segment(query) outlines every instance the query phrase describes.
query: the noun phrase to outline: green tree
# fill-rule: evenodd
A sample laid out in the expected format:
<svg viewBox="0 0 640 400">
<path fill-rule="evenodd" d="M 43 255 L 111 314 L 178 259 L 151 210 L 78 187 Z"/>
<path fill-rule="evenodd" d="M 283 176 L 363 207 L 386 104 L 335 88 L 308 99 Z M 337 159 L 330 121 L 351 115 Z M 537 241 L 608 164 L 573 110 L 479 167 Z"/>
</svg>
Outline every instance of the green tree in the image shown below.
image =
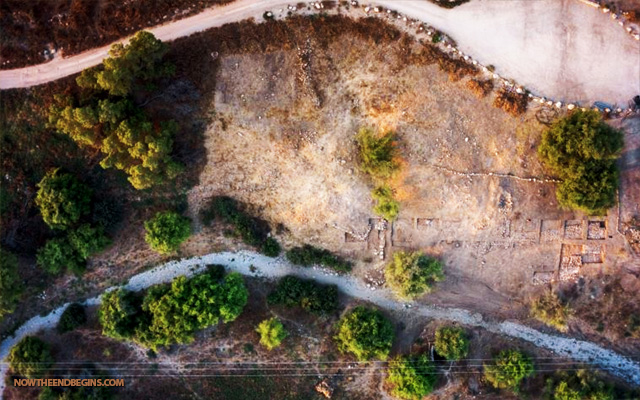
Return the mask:
<svg viewBox="0 0 640 400">
<path fill-rule="evenodd" d="M 0 248 L 0 320 L 1 322 L 4 316 L 14 311 L 17 303 L 23 291 L 23 287 L 18 274 L 18 258 L 12 253 Z"/>
<path fill-rule="evenodd" d="M 359 149 L 360 167 L 361 170 L 376 179 L 385 179 L 390 177 L 399 169 L 399 165 L 394 158 L 396 154 L 395 143 L 395 134 L 392 132 L 388 132 L 382 135 L 376 135 L 371 129 L 365 128 L 361 128 L 356 137 Z"/>
<path fill-rule="evenodd" d="M 76 80 L 78 85 L 83 88 L 100 89 L 107 91 L 114 96 L 125 96 L 130 94 L 137 81 L 146 81 L 173 75 L 175 68 L 170 64 L 161 61 L 168 50 L 168 46 L 156 38 L 152 33 L 145 31 L 138 31 L 126 46 L 120 43 L 113 45 L 109 52 L 109 57 L 104 60 L 102 66 L 85 70 Z"/>
<path fill-rule="evenodd" d="M 429 359 L 424 354 L 417 356 L 400 356 L 389 362 L 389 371 L 386 380 L 392 387 L 391 394 L 399 399 L 414 400 L 420 400 L 429 394 L 433 391 L 436 379 L 436 369 Z"/>
<path fill-rule="evenodd" d="M 459 360 L 467 356 L 469 349 L 469 340 L 466 332 L 463 328 L 450 326 L 444 326 L 446 327 L 441 327 L 436 330 L 435 345 L 435 351 L 440 355 L 444 357 L 448 360 Z"/>
<path fill-rule="evenodd" d="M 435 283 L 443 279 L 442 264 L 437 260 L 427 256 L 419 252 L 412 252 L 412 253 L 400 251 L 395 253 L 393 259 L 385 268 L 385 277 L 387 283 L 397 295 L 403 298 L 411 299 L 430 291 Z"/>
<path fill-rule="evenodd" d="M 290 275 L 282 278 L 274 290 L 268 297 L 268 303 L 274 305 L 278 304 L 288 307 L 299 307 L 308 312 L 315 314 L 330 314 L 334 312 L 338 309 L 338 293 L 337 286 L 333 285 L 322 285 L 312 280 L 304 280 Z"/>
<path fill-rule="evenodd" d="M 602 121 L 601 116 L 596 111 L 576 111 L 565 118 L 558 120 L 543 134 L 538 153 L 542 161 L 564 181 L 557 188 L 557 199 L 561 206 L 581 210 L 589 214 L 601 214 L 615 204 L 615 194 L 619 181 L 619 173 L 616 161 L 623 147 L 623 132 L 611 127 Z"/>
<path fill-rule="evenodd" d="M 260 344 L 264 345 L 269 351 L 279 346 L 282 342 L 288 335 L 288 334 L 283 325 L 277 318 L 273 317 L 261 322 L 258 326 L 256 330 L 260 336 Z"/>
<path fill-rule="evenodd" d="M 27 336 L 18 342 L 10 351 L 9 360 L 11 370 L 18 375 L 30 378 L 42 377 L 50 369 L 53 364 L 53 358 L 51 354 L 49 345 L 37 337 L 31 336 Z"/>
<path fill-rule="evenodd" d="M 340 351 L 344 353 L 351 353 L 360 361 L 367 361 L 373 359 L 386 360 L 390 352 L 394 336 L 394 331 L 392 323 L 382 315 L 380 311 L 368 308 L 362 306 L 358 306 L 343 316 L 337 324 L 337 333 L 334 338 Z"/>
<path fill-rule="evenodd" d="M 579 370 L 574 373 L 561 372 L 557 373 L 547 381 L 546 395 L 554 400 L 613 400 L 616 398 L 629 398 L 621 393 L 616 396 L 613 387 L 600 379 L 594 374 L 586 370 Z"/>
<path fill-rule="evenodd" d="M 182 216 L 174 212 L 168 211 L 158 213 L 151 219 L 144 223 L 146 232 L 145 239 L 152 249 L 162 254 L 170 253 L 177 250 L 179 247 L 191 234 L 190 221 L 188 218 Z"/>
<path fill-rule="evenodd" d="M 531 315 L 538 320 L 563 332 L 567 331 L 568 328 L 567 323 L 568 318 L 571 316 L 572 312 L 571 308 L 567 305 L 563 303 L 556 293 L 552 291 L 548 291 L 537 299 L 531 303 Z"/>
<path fill-rule="evenodd" d="M 386 185 L 382 185 L 373 190 L 371 194 L 373 199 L 377 202 L 373 209 L 374 213 L 389 221 L 395 220 L 399 212 L 399 205 L 398 201 L 394 199 L 392 189 Z"/>
<path fill-rule="evenodd" d="M 64 230 L 77 222 L 82 216 L 87 214 L 90 210 L 91 192 L 87 186 L 81 183 L 72 175 L 66 173 L 62 173 L 56 168 L 47 172 L 38 185 L 38 191 L 36 197 L 36 203 L 39 208 L 42 215 L 43 219 L 51 228 Z"/>
<path fill-rule="evenodd" d="M 515 350 L 503 350 L 493 360 L 492 364 L 485 364 L 484 369 L 484 375 L 486 380 L 495 388 L 512 390 L 518 393 L 521 381 L 534 374 L 534 366 L 532 360 L 522 352 Z"/>
<path fill-rule="evenodd" d="M 65 309 L 61 316 L 57 326 L 57 331 L 60 333 L 65 333 L 71 331 L 87 322 L 87 318 L 84 306 L 78 303 L 72 303 Z"/>
<path fill-rule="evenodd" d="M 134 293 L 124 289 L 120 288 L 108 292 L 102 295 L 100 308 L 98 314 L 100 323 L 102 327 L 102 332 L 105 336 L 120 340 L 133 338 L 140 319 L 141 311 L 141 302 Z"/>
<path fill-rule="evenodd" d="M 101 228 L 94 228 L 87 224 L 83 224 L 77 229 L 69 232 L 68 236 L 70 245 L 71 245 L 80 259 L 85 260 L 96 253 L 104 249 L 110 242 L 110 241 L 104 234 Z"/>
<path fill-rule="evenodd" d="M 69 241 L 68 237 L 62 237 L 49 240 L 45 243 L 45 246 L 39 249 L 37 253 L 37 264 L 47 272 L 53 274 L 59 274 L 68 269 L 73 272 L 79 274 L 83 272 L 85 268 L 85 262 L 79 256 Z"/>
<path fill-rule="evenodd" d="M 281 252 L 281 247 L 277 240 L 271 237 L 268 237 L 264 242 L 262 245 L 261 250 L 262 254 L 263 254 L 269 257 L 277 257 Z"/>
</svg>

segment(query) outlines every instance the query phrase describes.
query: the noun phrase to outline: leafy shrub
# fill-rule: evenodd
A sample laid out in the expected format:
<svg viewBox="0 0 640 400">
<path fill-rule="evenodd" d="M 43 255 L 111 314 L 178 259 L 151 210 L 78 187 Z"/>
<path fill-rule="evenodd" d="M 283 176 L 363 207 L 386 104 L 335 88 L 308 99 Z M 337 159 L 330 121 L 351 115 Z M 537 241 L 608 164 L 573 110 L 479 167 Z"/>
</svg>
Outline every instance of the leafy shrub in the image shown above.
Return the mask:
<svg viewBox="0 0 640 400">
<path fill-rule="evenodd" d="M 547 381 L 546 393 L 548 397 L 554 400 L 613 400 L 616 398 L 627 398 L 627 396 L 616 396 L 613 387 L 597 378 L 597 376 L 585 370 L 580 370 L 574 373 L 559 372 Z"/>
<path fill-rule="evenodd" d="M 141 301 L 134 293 L 124 289 L 120 288 L 102 295 L 101 304 L 98 313 L 103 335 L 120 340 L 133 338 L 139 323 L 142 318 Z"/>
<path fill-rule="evenodd" d="M 279 281 L 276 288 L 268 297 L 268 303 L 276 305 L 279 304 L 288 307 L 294 307 L 298 306 L 308 312 L 316 314 L 329 314 L 335 312 L 338 307 L 338 293 L 337 286 L 333 285 L 322 285 L 310 280 L 305 280 L 292 276 L 286 276 Z"/>
<path fill-rule="evenodd" d="M 484 369 L 484 375 L 486 379 L 493 387 L 501 389 L 509 389 L 518 392 L 521 381 L 534 374 L 534 366 L 532 360 L 527 356 L 521 352 L 516 350 L 503 350 L 493 360 L 492 364 L 485 364 Z"/>
<path fill-rule="evenodd" d="M 51 354 L 49 345 L 37 337 L 31 336 L 27 336 L 18 342 L 11 350 L 9 357 L 10 368 L 16 374 L 30 378 L 42 377 L 50 369 L 53 364 L 53 358 Z"/>
<path fill-rule="evenodd" d="M 220 278 L 219 269 L 213 268 L 208 272 L 188 279 L 184 276 L 174 279 L 170 285 L 159 285 L 149 288 L 141 302 L 134 294 L 123 289 L 119 289 L 104 295 L 99 314 L 104 335 L 118 339 L 133 340 L 154 350 L 161 346 L 168 346 L 175 343 L 188 343 L 192 341 L 196 331 L 218 323 L 219 321 L 228 322 L 235 320 L 242 311 L 248 300 L 248 293 L 241 275 L 232 273 Z"/>
<path fill-rule="evenodd" d="M 435 340 L 435 351 L 440 355 L 444 357 L 448 360 L 459 360 L 467 356 L 469 349 L 469 340 L 466 332 L 463 328 L 450 326 L 446 326 L 438 329 L 437 328 Z"/>
<path fill-rule="evenodd" d="M 185 241 L 191 234 L 190 220 L 174 212 L 169 211 L 167 212 L 159 212 L 150 220 L 146 221 L 144 224 L 146 232 L 145 241 L 156 251 L 162 254 L 170 253 L 178 249 L 181 243 Z"/>
<path fill-rule="evenodd" d="M 476 79 L 472 79 L 467 82 L 467 87 L 479 98 L 485 97 L 492 91 L 494 87 L 492 79 L 482 80 Z"/>
<path fill-rule="evenodd" d="M 525 113 L 528 106 L 529 98 L 526 93 L 518 93 L 505 89 L 501 89 L 497 94 L 493 104 L 495 108 L 500 108 L 515 117 Z"/>
<path fill-rule="evenodd" d="M 0 322 L 4 316 L 14 311 L 18 300 L 22 294 L 23 288 L 18 272 L 18 258 L 12 253 L 0 248 Z"/>
<path fill-rule="evenodd" d="M 67 268 L 75 273 L 83 273 L 85 264 L 79 257 L 72 245 L 66 237 L 52 239 L 47 241 L 44 247 L 40 248 L 37 253 L 37 264 L 47 272 L 53 274 L 58 274 L 66 270 Z"/>
<path fill-rule="evenodd" d="M 110 240 L 104 235 L 102 228 L 94 228 L 87 224 L 83 224 L 78 229 L 71 231 L 68 235 L 69 243 L 79 258 L 85 260 L 94 254 L 100 251 L 110 244 Z"/>
<path fill-rule="evenodd" d="M 351 263 L 325 249 L 318 248 L 311 245 L 306 244 L 301 247 L 294 247 L 286 252 L 286 258 L 293 264 L 307 267 L 314 265 L 322 265 L 341 272 L 346 272 L 350 271 L 352 266 Z"/>
<path fill-rule="evenodd" d="M 65 310 L 62 314 L 59 321 L 57 326 L 57 330 L 59 333 L 63 333 L 71 331 L 80 326 L 86 323 L 87 318 L 84 306 L 78 303 L 71 303 Z"/>
<path fill-rule="evenodd" d="M 622 132 L 604 123 L 598 113 L 591 111 L 576 111 L 567 117 L 557 121 L 543 133 L 542 140 L 538 150 L 538 155 L 547 166 L 564 181 L 557 188 L 556 194 L 559 204 L 564 207 L 580 210 L 590 214 L 602 214 L 616 203 L 615 196 L 619 180 L 619 172 L 616 162 L 623 147 L 623 137 Z"/>
<path fill-rule="evenodd" d="M 61 173 L 59 169 L 52 169 L 46 173 L 38 185 L 38 190 L 36 198 L 36 203 L 42 215 L 44 222 L 53 229 L 58 229 L 62 230 L 66 229 L 77 222 L 82 216 L 87 214 L 90 210 L 91 192 L 87 186 L 79 182 L 73 175 L 65 173 Z"/>
<path fill-rule="evenodd" d="M 375 134 L 371 129 L 365 128 L 361 128 L 356 138 L 359 147 L 360 169 L 371 176 L 378 179 L 385 179 L 390 177 L 399 169 L 399 165 L 394 159 L 396 152 L 394 143 L 396 135 L 392 132 L 388 132 L 380 136 Z"/>
<path fill-rule="evenodd" d="M 262 245 L 261 250 L 262 254 L 263 254 L 269 257 L 277 257 L 281 252 L 281 247 L 279 243 L 273 238 L 270 237 L 266 239 Z"/>
<path fill-rule="evenodd" d="M 429 292 L 435 283 L 443 279 L 442 264 L 437 260 L 418 252 L 411 253 L 401 251 L 394 253 L 393 260 L 385 267 L 385 278 L 387 283 L 399 297 L 410 299 Z"/>
<path fill-rule="evenodd" d="M 380 216 L 389 221 L 393 221 L 397 216 L 399 212 L 399 204 L 393 197 L 393 193 L 391 188 L 387 185 L 383 185 L 378 187 L 372 191 L 372 198 L 378 202 L 373 209 L 374 213 Z"/>
<path fill-rule="evenodd" d="M 272 318 L 262 321 L 258 326 L 256 330 L 260 336 L 260 344 L 264 345 L 269 351 L 279 346 L 284 339 L 288 336 L 288 334 L 283 325 L 277 318 L 273 317 Z"/>
<path fill-rule="evenodd" d="M 570 307 L 562 302 L 555 292 L 549 291 L 531 303 L 531 315 L 538 320 L 563 332 L 564 332 L 568 329 L 567 322 L 572 313 Z"/>
<path fill-rule="evenodd" d="M 399 399 L 414 400 L 419 400 L 430 394 L 433 390 L 436 379 L 436 369 L 426 355 L 421 355 L 417 356 L 400 356 L 389 362 L 389 371 L 386 380 L 392 385 L 391 394 Z"/>
<path fill-rule="evenodd" d="M 337 334 L 333 337 L 339 350 L 344 353 L 351 353 L 360 361 L 367 361 L 373 359 L 386 360 L 391 349 L 394 336 L 394 329 L 392 323 L 382 315 L 379 310 L 367 308 L 362 306 L 358 306 L 344 315 L 337 324 Z"/>
</svg>

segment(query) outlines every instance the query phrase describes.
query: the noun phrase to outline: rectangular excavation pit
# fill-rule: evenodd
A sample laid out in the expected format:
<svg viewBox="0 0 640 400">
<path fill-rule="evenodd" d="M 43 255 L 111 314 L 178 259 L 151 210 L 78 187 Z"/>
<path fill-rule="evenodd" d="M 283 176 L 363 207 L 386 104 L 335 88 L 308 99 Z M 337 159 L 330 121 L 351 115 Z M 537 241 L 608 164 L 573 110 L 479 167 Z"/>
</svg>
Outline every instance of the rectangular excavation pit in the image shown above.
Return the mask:
<svg viewBox="0 0 640 400">
<path fill-rule="evenodd" d="M 583 245 L 582 248 L 582 260 L 581 258 L 583 264 L 594 263 L 603 263 L 605 254 L 604 245 L 596 244 L 590 244 L 588 245 Z"/>
<path fill-rule="evenodd" d="M 572 240 L 579 240 L 584 239 L 584 221 L 580 220 L 566 220 L 564 226 L 564 238 Z"/>
<path fill-rule="evenodd" d="M 544 242 L 548 242 L 561 240 L 563 235 L 563 220 L 543 220 L 541 224 L 541 231 L 540 240 Z"/>
<path fill-rule="evenodd" d="M 583 250 L 581 245 L 563 244 L 561 251 L 561 261 L 559 269 L 558 278 L 561 281 L 568 281 L 575 280 L 578 276 L 583 265 L 582 258 Z"/>
<path fill-rule="evenodd" d="M 536 241 L 539 239 L 540 229 L 541 220 L 537 219 L 523 218 L 515 219 L 511 223 L 512 229 L 511 234 L 511 238 L 515 240 L 532 241 Z"/>
<path fill-rule="evenodd" d="M 553 271 L 534 271 L 533 273 L 532 280 L 532 284 L 537 286 L 547 284 L 553 281 L 554 279 L 555 272 Z"/>
<path fill-rule="evenodd" d="M 413 219 L 401 218 L 392 223 L 391 242 L 392 246 L 406 247 L 411 245 L 414 240 L 412 234 L 414 230 L 413 225 Z"/>
<path fill-rule="evenodd" d="M 587 231 L 587 240 L 605 240 L 607 235 L 606 221 L 589 221 Z"/>
<path fill-rule="evenodd" d="M 420 230 L 428 230 L 432 229 L 435 230 L 439 229 L 440 224 L 440 220 L 436 218 L 417 218 L 417 229 Z"/>
</svg>

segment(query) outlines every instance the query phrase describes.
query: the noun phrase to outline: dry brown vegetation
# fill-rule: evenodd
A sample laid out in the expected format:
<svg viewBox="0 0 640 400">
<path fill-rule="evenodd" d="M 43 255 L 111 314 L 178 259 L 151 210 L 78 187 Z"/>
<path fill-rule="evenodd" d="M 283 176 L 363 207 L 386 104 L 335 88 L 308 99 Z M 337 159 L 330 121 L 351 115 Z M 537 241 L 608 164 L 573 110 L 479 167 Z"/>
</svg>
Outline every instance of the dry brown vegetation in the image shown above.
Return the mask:
<svg viewBox="0 0 640 400">
<path fill-rule="evenodd" d="M 502 109 L 515 117 L 525 113 L 529 102 L 528 94 L 524 93 L 519 94 L 514 91 L 506 89 L 501 89 L 497 94 L 494 102 L 494 106 Z"/>
<path fill-rule="evenodd" d="M 212 5 L 228 3 L 233 0 L 134 0 L 130 1 L 110 0 L 8 0 L 0 2 L 0 24 L 2 28 L 2 36 L 0 56 L 0 69 L 11 69 L 46 61 L 43 50 L 62 49 L 66 56 L 75 54 L 96 47 L 107 44 L 144 28 L 196 13 Z"/>
<path fill-rule="evenodd" d="M 478 79 L 472 79 L 467 82 L 467 86 L 476 96 L 480 98 L 485 97 L 493 90 L 494 86 L 493 81 L 489 79 L 484 80 Z"/>
</svg>

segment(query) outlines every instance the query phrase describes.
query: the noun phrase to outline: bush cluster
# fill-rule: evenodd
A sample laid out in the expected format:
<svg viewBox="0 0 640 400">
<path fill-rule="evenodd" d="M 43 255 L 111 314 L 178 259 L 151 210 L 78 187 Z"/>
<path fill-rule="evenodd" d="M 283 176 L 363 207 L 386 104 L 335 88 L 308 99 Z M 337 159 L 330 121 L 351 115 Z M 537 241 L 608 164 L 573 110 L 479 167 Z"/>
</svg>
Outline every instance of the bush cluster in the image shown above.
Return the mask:
<svg viewBox="0 0 640 400">
<path fill-rule="evenodd" d="M 421 295 L 430 291 L 435 283 L 443 279 L 442 265 L 440 261 L 425 255 L 419 252 L 406 252 L 401 251 L 394 253 L 393 259 L 385 268 L 385 279 L 390 288 L 401 298 L 411 299 Z"/>
<path fill-rule="evenodd" d="M 288 335 L 288 334 L 283 325 L 277 318 L 273 317 L 263 321 L 257 326 L 256 330 L 260 336 L 260 344 L 264 345 L 269 351 L 279 346 L 282 342 Z"/>
<path fill-rule="evenodd" d="M 483 80 L 477 79 L 472 79 L 467 82 L 467 86 L 477 97 L 481 98 L 485 97 L 493 90 L 494 86 L 492 79 Z"/>
<path fill-rule="evenodd" d="M 36 197 L 36 202 L 44 221 L 50 228 L 55 229 L 64 230 L 72 226 L 79 221 L 81 217 L 89 213 L 90 209 L 91 195 L 91 190 L 85 185 L 81 183 L 72 175 L 67 173 L 62 173 L 58 167 L 47 172 L 46 174 L 38 184 L 38 189 Z"/>
<path fill-rule="evenodd" d="M 548 397 L 554 400 L 580 400 L 584 399 L 593 400 L 613 400 L 616 398 L 628 398 L 623 395 L 616 397 L 615 395 L 614 388 L 599 379 L 592 373 L 586 370 L 580 370 L 574 373 L 562 372 L 553 377 L 548 379 L 545 391 Z"/>
<path fill-rule="evenodd" d="M 82 274 L 85 270 L 86 266 L 86 260 L 92 255 L 102 250 L 111 243 L 110 239 L 105 236 L 101 227 L 93 227 L 88 224 L 83 224 L 75 230 L 69 231 L 66 236 L 58 237 L 47 241 L 43 247 L 38 250 L 37 255 L 37 264 L 46 271 L 52 274 L 58 274 L 66 270 L 78 275 Z"/>
<path fill-rule="evenodd" d="M 399 205 L 398 201 L 394 199 L 392 189 L 386 185 L 382 185 L 373 190 L 371 194 L 373 199 L 377 202 L 373 209 L 374 213 L 382 217 L 388 221 L 392 221 L 395 220 L 399 212 Z"/>
<path fill-rule="evenodd" d="M 325 249 L 318 248 L 307 244 L 300 247 L 294 247 L 286 252 L 286 258 L 293 264 L 307 267 L 314 265 L 321 265 L 335 270 L 341 272 L 347 272 L 351 270 L 352 264 L 348 261 L 347 261 Z"/>
<path fill-rule="evenodd" d="M 42 377 L 51 367 L 54 361 L 50 351 L 50 346 L 39 338 L 32 336 L 27 336 L 18 342 L 11 350 L 9 357 L 10 369 L 17 374 L 29 378 L 33 378 Z"/>
<path fill-rule="evenodd" d="M 516 350 L 503 350 L 493 360 L 492 364 L 485 364 L 484 369 L 484 374 L 485 378 L 493 387 L 501 389 L 508 389 L 518 393 L 521 381 L 534 374 L 534 367 L 533 362 L 528 356 L 521 352 Z"/>
<path fill-rule="evenodd" d="M 538 150 L 539 158 L 555 173 L 563 180 L 557 188 L 556 193 L 559 204 L 564 207 L 580 210 L 590 214 L 603 214 L 617 202 L 615 196 L 619 182 L 619 171 L 617 160 L 623 147 L 623 136 L 622 132 L 607 125 L 596 111 L 576 111 L 567 117 L 557 121 L 543 133 L 542 140 Z"/>
<path fill-rule="evenodd" d="M 395 398 L 410 400 L 418 400 L 422 399 L 433 391 L 436 380 L 436 370 L 432 362 L 423 354 L 418 356 L 400 356 L 389 362 L 389 370 L 386 380 L 392 386 L 391 393 Z"/>
<path fill-rule="evenodd" d="M 62 333 L 69 332 L 86 323 L 87 318 L 84 306 L 78 303 L 72 303 L 65 309 L 61 316 L 57 326 L 57 332 Z"/>
<path fill-rule="evenodd" d="M 435 351 L 441 356 L 452 361 L 459 360 L 467 356 L 469 349 L 469 339 L 467 333 L 463 328 L 450 326 L 445 326 L 436 330 L 435 343 Z"/>
<path fill-rule="evenodd" d="M 14 311 L 17 303 L 23 291 L 23 287 L 18 274 L 18 259 L 14 254 L 1 248 L 0 249 L 0 320 L 1 322 L 4 316 Z"/>
<path fill-rule="evenodd" d="M 366 361 L 374 359 L 382 360 L 386 360 L 390 352 L 395 335 L 393 325 L 379 310 L 358 306 L 348 312 L 341 318 L 336 327 L 337 333 L 334 337 L 339 350 L 344 353 L 350 353 L 354 355 L 358 361 Z"/>
<path fill-rule="evenodd" d="M 141 296 L 123 289 L 118 289 L 103 295 L 99 316 L 104 335 L 117 339 L 133 340 L 154 350 L 161 346 L 169 346 L 175 343 L 181 344 L 191 342 L 196 331 L 216 324 L 221 320 L 226 323 L 235 320 L 241 313 L 248 300 L 248 293 L 241 275 L 234 273 L 227 274 L 221 278 L 218 269 L 213 269 L 207 272 L 191 278 L 181 277 L 174 279 L 170 285 L 159 285 L 149 288 L 145 295 Z"/>
<path fill-rule="evenodd" d="M 398 162 L 394 159 L 396 155 L 395 140 L 395 134 L 392 132 L 388 132 L 382 135 L 377 135 L 370 129 L 362 127 L 356 137 L 359 149 L 360 170 L 376 179 L 386 179 L 391 177 L 399 168 Z"/>
<path fill-rule="evenodd" d="M 568 305 L 563 303 L 556 293 L 552 291 L 548 291 L 540 297 L 531 303 L 531 315 L 538 320 L 563 332 L 564 332 L 568 329 L 567 322 L 572 313 L 571 309 Z"/>
<path fill-rule="evenodd" d="M 259 248 L 262 253 L 273 258 L 281 253 L 281 248 L 278 242 L 273 238 L 269 237 L 270 229 L 269 225 L 264 221 L 256 217 L 253 217 L 241 209 L 243 208 L 235 199 L 225 196 L 221 196 L 211 199 L 210 206 L 203 210 L 201 215 L 203 222 L 207 225 L 211 224 L 216 218 L 232 226 L 234 236 L 240 237 L 245 244 Z"/>
<path fill-rule="evenodd" d="M 158 213 L 151 219 L 144 223 L 146 233 L 145 240 L 150 246 L 154 250 L 162 254 L 167 254 L 176 251 L 179 247 L 191 234 L 190 220 L 175 212 L 169 211 Z"/>
<path fill-rule="evenodd" d="M 500 108 L 515 117 L 525 113 L 527 110 L 529 99 L 528 95 L 525 93 L 517 93 L 510 90 L 505 89 L 501 89 L 497 94 L 493 104 L 495 108 Z"/>
<path fill-rule="evenodd" d="M 268 297 L 268 303 L 275 305 L 283 305 L 287 307 L 300 307 L 306 311 L 315 314 L 330 314 L 334 312 L 338 309 L 338 293 L 337 286 L 333 285 L 322 285 L 310 280 L 305 280 L 292 276 L 286 276 L 279 281 L 277 286 L 274 290 Z"/>
</svg>

